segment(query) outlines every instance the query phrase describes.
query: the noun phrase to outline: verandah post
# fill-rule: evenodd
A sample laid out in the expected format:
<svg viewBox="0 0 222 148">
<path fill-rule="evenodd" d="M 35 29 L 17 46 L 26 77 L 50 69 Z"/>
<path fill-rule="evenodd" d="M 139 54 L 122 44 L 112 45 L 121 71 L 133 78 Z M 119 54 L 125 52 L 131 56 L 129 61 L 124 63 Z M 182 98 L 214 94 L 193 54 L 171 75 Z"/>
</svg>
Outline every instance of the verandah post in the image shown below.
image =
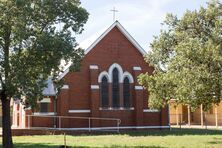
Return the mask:
<svg viewBox="0 0 222 148">
<path fill-rule="evenodd" d="M 176 117 L 177 127 L 179 125 L 178 112 L 178 106 L 176 106 Z"/>
<path fill-rule="evenodd" d="M 190 126 L 190 106 L 188 104 L 188 126 Z"/>
<path fill-rule="evenodd" d="M 218 110 L 216 105 L 215 108 L 215 126 L 218 127 Z"/>
<path fill-rule="evenodd" d="M 202 103 L 200 107 L 201 111 L 201 125 L 203 128 L 203 121 L 204 123 L 203 114 L 203 106 Z"/>
</svg>

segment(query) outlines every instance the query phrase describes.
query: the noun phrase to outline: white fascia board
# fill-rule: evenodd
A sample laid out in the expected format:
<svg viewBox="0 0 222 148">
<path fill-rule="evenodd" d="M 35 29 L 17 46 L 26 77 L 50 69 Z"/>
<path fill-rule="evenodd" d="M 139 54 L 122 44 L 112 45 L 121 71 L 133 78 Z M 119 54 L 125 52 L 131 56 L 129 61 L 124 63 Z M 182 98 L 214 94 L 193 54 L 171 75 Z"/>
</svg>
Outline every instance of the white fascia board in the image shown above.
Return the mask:
<svg viewBox="0 0 222 148">
<path fill-rule="evenodd" d="M 59 75 L 58 80 L 61 80 L 69 71 L 69 66 L 63 73 Z"/>
</svg>

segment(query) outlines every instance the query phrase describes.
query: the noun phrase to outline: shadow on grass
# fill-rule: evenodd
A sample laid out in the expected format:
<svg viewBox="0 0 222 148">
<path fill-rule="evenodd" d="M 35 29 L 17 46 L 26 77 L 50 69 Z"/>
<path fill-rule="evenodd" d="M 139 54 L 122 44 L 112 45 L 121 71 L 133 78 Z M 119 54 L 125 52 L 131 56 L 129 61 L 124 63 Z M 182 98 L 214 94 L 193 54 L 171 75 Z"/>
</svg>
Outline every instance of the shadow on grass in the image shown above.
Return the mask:
<svg viewBox="0 0 222 148">
<path fill-rule="evenodd" d="M 15 143 L 15 148 L 59 148 L 60 146 L 51 145 L 46 143 L 47 144 L 37 144 L 21 143 L 17 143 L 16 145 Z M 167 147 L 153 146 L 130 146 L 130 148 L 165 148 Z M 68 148 L 96 148 L 98 147 L 83 146 L 68 146 Z M 112 145 L 110 146 L 108 147 L 110 148 L 126 148 L 127 146 Z"/>
<path fill-rule="evenodd" d="M 14 148 L 57 148 L 60 146 L 51 145 L 48 143 L 41 144 L 40 142 L 40 144 L 36 143 L 14 143 Z M 2 147 L 1 143 L 0 146 L 1 147 Z"/>
<path fill-rule="evenodd" d="M 111 145 L 111 148 L 128 148 L 126 147 L 135 148 L 165 148 L 167 147 L 155 146 L 121 146 L 115 145 Z"/>
<path fill-rule="evenodd" d="M 221 146 L 222 142 L 222 138 L 218 138 L 214 137 L 213 139 L 214 140 L 207 143 L 212 144 L 217 144 L 215 145 L 220 144 Z"/>
<path fill-rule="evenodd" d="M 130 136 L 175 136 L 192 135 L 222 135 L 222 130 L 218 130 L 208 129 L 209 130 L 203 129 L 184 129 L 174 128 L 171 130 L 151 130 L 137 131 L 133 131 L 125 132 L 125 133 L 123 132 L 122 134 L 126 134 Z"/>
<path fill-rule="evenodd" d="M 133 137 L 134 136 L 175 136 L 192 135 L 222 135 L 222 130 L 207 129 L 186 129 L 172 128 L 172 130 L 165 129 L 159 130 L 158 129 L 154 130 L 142 130 L 124 131 L 120 131 L 120 133 L 118 134 L 118 133 L 100 132 L 96 132 L 85 134 L 81 134 L 77 136 L 95 136 L 108 135 L 128 135 Z"/>
</svg>

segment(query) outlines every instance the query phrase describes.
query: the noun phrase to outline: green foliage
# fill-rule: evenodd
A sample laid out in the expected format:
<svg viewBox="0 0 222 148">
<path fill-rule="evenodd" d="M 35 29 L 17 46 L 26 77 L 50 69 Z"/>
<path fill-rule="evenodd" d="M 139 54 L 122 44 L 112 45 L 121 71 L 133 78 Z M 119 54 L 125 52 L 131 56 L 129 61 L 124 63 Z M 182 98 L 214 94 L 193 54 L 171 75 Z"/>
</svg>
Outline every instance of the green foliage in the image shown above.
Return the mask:
<svg viewBox="0 0 222 148">
<path fill-rule="evenodd" d="M 27 97 L 24 103 L 35 107 L 36 101 L 42 98 L 42 91 L 45 85 L 46 87 L 45 81 L 50 75 L 55 79 L 63 69 L 61 65 L 61 60 L 63 60 L 67 63 L 71 61 L 73 64 L 71 69 L 78 70 L 79 68 L 80 62 L 83 56 L 83 50 L 78 48 L 75 38 L 72 34 L 80 34 L 83 30 L 83 26 L 86 22 L 88 18 L 88 12 L 80 6 L 79 0 L 0 0 L 0 73 L 1 85 L 2 89 L 0 94 L 5 93 L 7 99 L 13 98 L 20 99 L 24 96 Z"/>
<path fill-rule="evenodd" d="M 218 1 L 210 1 L 206 8 L 201 7 L 199 10 L 191 11 L 186 11 L 180 19 L 171 14 L 168 14 L 163 24 L 166 29 L 161 31 L 160 35 L 156 37 L 151 45 L 152 51 L 148 53 L 145 59 L 148 63 L 155 68 L 153 75 L 144 74 L 140 75 L 139 80 L 140 83 L 147 88 L 150 94 L 149 103 L 150 106 L 156 108 L 160 108 L 166 105 L 170 99 L 176 99 L 176 102 L 186 105 L 190 105 L 194 109 L 203 104 L 204 110 L 208 110 L 212 104 L 217 104 L 221 101 L 222 87 L 222 4 Z"/>
</svg>

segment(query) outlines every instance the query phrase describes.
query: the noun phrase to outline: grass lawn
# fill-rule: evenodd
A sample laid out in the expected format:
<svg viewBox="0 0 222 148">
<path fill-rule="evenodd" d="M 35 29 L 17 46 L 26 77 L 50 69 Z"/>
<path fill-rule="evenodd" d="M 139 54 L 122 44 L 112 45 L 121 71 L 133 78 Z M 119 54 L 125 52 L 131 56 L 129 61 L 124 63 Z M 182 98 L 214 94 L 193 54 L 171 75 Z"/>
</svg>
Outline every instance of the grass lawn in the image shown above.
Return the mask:
<svg viewBox="0 0 222 148">
<path fill-rule="evenodd" d="M 176 147 L 193 148 L 191 147 L 202 148 L 210 147 L 217 148 L 222 148 L 222 130 L 213 130 L 191 129 L 173 129 L 172 131 L 160 130 L 150 131 L 152 130 L 146 131 L 137 131 L 127 132 L 119 134 L 99 134 L 101 135 L 95 134 L 89 134 L 74 136 L 66 136 L 67 141 L 67 145 L 73 147 L 111 147 L 113 148 L 124 147 L 143 148 L 141 147 L 158 148 L 164 148 L 169 147 L 171 148 Z M 42 136 L 22 136 L 12 137 L 16 148 L 55 148 L 63 144 L 63 140 L 64 136 L 62 135 L 47 135 Z"/>
</svg>

